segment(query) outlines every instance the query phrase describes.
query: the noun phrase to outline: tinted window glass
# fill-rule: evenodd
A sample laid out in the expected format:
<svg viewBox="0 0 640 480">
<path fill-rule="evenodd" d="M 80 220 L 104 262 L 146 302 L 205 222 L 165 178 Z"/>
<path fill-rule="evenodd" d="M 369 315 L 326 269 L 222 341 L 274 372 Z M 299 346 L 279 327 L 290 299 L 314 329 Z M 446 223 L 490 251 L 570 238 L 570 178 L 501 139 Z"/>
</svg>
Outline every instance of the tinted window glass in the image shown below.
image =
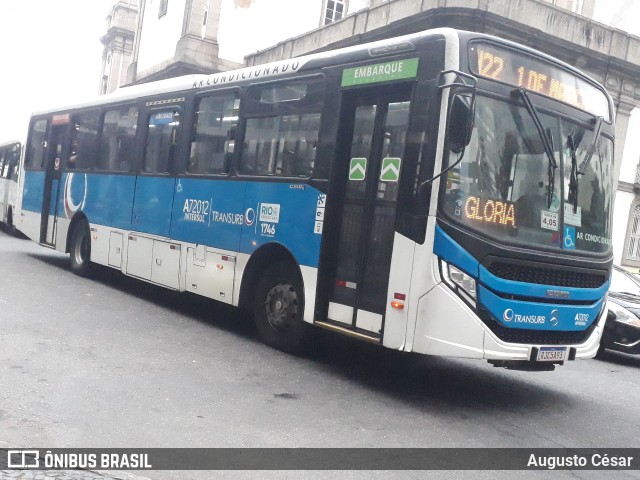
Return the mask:
<svg viewBox="0 0 640 480">
<path fill-rule="evenodd" d="M 314 166 L 320 123 L 320 113 L 301 114 L 247 119 L 247 124 L 240 168 L 240 173 L 252 175 L 269 175 L 307 177 L 311 175 Z"/>
<path fill-rule="evenodd" d="M 135 141 L 138 113 L 136 107 L 124 107 L 114 110 L 110 110 L 105 113 L 100 144 L 97 168 L 101 170 L 126 172 L 131 171 L 134 164 L 135 156 Z"/>
<path fill-rule="evenodd" d="M 73 117 L 73 128 L 71 134 L 71 145 L 67 167 L 70 169 L 85 170 L 93 168 L 98 152 L 98 144 L 99 112 L 89 112 L 84 114 L 78 115 Z"/>
<path fill-rule="evenodd" d="M 224 96 L 214 96 L 202 98 L 197 104 L 195 115 L 193 134 L 191 144 L 189 161 L 187 171 L 193 174 L 225 174 L 229 172 L 231 159 L 233 153 L 239 101 L 235 94 Z"/>
<path fill-rule="evenodd" d="M 38 120 L 32 124 L 28 142 L 25 163 L 25 168 L 43 168 L 45 160 L 46 135 L 48 124 L 48 120 Z"/>
<path fill-rule="evenodd" d="M 180 123 L 180 115 L 179 111 L 175 109 L 159 111 L 149 115 L 148 128 L 143 169 L 144 173 L 169 173 L 178 145 L 178 135 Z"/>
</svg>

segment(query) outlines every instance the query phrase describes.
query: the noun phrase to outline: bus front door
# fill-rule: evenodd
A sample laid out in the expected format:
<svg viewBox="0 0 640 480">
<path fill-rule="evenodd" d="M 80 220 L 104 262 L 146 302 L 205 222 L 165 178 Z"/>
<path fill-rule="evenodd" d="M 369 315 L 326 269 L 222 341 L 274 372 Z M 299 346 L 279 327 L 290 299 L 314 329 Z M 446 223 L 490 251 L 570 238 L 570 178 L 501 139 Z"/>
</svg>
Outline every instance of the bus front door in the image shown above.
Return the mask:
<svg viewBox="0 0 640 480">
<path fill-rule="evenodd" d="M 41 219 L 40 243 L 55 247 L 57 222 L 58 202 L 60 191 L 60 182 L 64 156 L 66 154 L 64 146 L 68 134 L 69 126 L 68 122 L 60 124 L 52 124 L 49 137 L 48 147 L 46 153 L 46 162 Z"/>
<path fill-rule="evenodd" d="M 343 145 L 338 147 L 338 161 L 342 163 L 337 200 L 341 221 L 336 240 L 337 250 L 330 289 L 327 318 L 343 327 L 382 337 L 395 228 L 399 181 L 408 127 L 411 89 L 396 86 L 393 88 L 372 88 L 355 90 L 344 94 L 339 131 L 343 137 Z"/>
</svg>

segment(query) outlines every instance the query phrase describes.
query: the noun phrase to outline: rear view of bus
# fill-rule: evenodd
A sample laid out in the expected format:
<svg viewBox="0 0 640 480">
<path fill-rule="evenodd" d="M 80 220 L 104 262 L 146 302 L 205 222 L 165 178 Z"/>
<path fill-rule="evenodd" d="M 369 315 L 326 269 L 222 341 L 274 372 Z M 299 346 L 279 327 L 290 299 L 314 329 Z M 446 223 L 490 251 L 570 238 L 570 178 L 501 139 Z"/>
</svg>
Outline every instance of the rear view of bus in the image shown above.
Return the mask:
<svg viewBox="0 0 640 480">
<path fill-rule="evenodd" d="M 474 80 L 459 76 L 450 90 L 448 123 L 440 181 L 433 250 L 438 259 L 437 267 L 443 282 L 420 300 L 413 349 L 429 353 L 485 358 L 497 366 L 537 370 L 552 369 L 554 364 L 578 358 L 592 358 L 596 353 L 606 312 L 604 299 L 608 288 L 612 258 L 611 254 L 613 151 L 613 118 L 611 101 L 603 88 L 568 67 L 552 63 L 550 59 L 503 44 L 462 35 L 460 65 Z"/>
</svg>

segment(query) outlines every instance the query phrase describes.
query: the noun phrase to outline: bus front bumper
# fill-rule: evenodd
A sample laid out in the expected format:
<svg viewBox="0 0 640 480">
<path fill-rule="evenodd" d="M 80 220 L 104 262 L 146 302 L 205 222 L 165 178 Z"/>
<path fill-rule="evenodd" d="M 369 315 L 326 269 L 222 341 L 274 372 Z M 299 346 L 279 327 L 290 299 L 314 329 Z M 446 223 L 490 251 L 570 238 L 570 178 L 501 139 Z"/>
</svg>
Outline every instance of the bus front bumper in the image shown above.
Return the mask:
<svg viewBox="0 0 640 480">
<path fill-rule="evenodd" d="M 524 363 L 533 364 L 551 364 L 560 362 L 536 362 L 537 352 L 543 349 L 567 347 L 566 360 L 593 358 L 597 353 L 606 319 L 606 308 L 600 313 L 592 332 L 582 343 L 565 345 L 531 344 L 508 343 L 497 337 L 469 306 L 442 282 L 419 300 L 416 323 L 411 350 L 418 353 L 434 355 L 467 358 L 485 359 L 497 366 L 510 367 Z"/>
</svg>

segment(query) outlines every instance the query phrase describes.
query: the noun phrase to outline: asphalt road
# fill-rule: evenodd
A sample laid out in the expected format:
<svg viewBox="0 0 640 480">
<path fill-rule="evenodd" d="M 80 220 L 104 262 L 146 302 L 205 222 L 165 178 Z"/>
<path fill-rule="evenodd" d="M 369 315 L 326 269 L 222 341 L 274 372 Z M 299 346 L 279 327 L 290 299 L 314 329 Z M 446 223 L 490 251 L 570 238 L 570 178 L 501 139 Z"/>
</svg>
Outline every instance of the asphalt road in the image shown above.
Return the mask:
<svg viewBox="0 0 640 480">
<path fill-rule="evenodd" d="M 236 310 L 191 295 L 175 293 L 135 280 L 108 269 L 98 269 L 90 280 L 70 274 L 67 256 L 0 232 L 0 448 L 30 447 L 456 447 L 640 447 L 640 357 L 611 353 L 601 360 L 571 362 L 553 372 L 513 372 L 495 368 L 484 362 L 411 355 L 390 351 L 323 332 L 317 350 L 308 358 L 296 358 L 268 348 L 257 340 L 250 320 Z M 541 472 L 563 478 L 640 478 L 637 472 Z M 205 472 L 154 472 L 140 473 L 152 479 L 185 478 L 221 478 Z M 528 478 L 532 472 L 493 473 L 481 472 L 463 478 Z M 322 472 L 283 472 L 281 478 L 330 478 Z M 440 472 L 399 472 L 396 478 L 443 478 Z M 358 473 L 341 473 L 342 478 L 361 478 Z M 237 478 L 240 472 L 230 472 L 227 478 Z M 248 479 L 256 472 L 243 472 Z"/>
</svg>

